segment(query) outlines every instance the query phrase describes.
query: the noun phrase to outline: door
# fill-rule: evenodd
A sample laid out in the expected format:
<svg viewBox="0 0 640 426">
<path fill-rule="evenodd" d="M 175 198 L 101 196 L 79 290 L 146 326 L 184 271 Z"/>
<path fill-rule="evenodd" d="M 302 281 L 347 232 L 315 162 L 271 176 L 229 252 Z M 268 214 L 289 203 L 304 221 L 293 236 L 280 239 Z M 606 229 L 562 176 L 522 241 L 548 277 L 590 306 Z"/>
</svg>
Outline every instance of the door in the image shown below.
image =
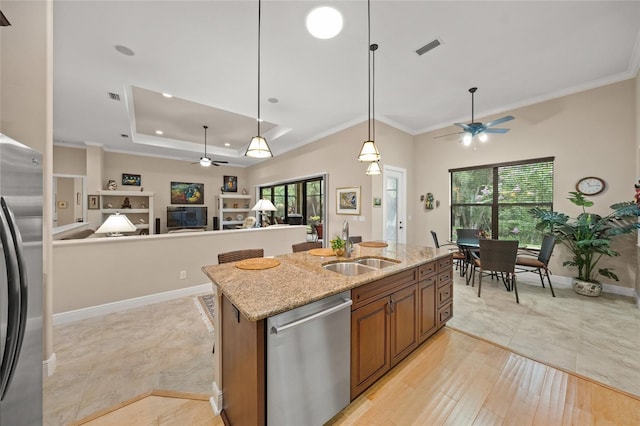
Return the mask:
<svg viewBox="0 0 640 426">
<path fill-rule="evenodd" d="M 383 199 L 383 240 L 401 243 L 406 243 L 406 169 L 385 165 L 384 164 L 383 169 L 384 201 Z"/>
<path fill-rule="evenodd" d="M 390 297 L 391 325 L 391 334 L 390 338 L 391 350 L 391 363 L 393 367 L 396 364 L 417 347 L 418 343 L 418 286 L 416 284 L 393 293 Z"/>
</svg>

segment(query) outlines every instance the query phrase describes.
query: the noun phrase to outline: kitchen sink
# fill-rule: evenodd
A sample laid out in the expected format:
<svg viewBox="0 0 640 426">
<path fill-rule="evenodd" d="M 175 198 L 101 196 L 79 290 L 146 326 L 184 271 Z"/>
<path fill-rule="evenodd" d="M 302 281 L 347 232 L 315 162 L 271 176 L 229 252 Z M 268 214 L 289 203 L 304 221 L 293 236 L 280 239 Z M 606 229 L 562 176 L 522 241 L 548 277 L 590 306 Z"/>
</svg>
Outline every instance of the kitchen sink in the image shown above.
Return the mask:
<svg viewBox="0 0 640 426">
<path fill-rule="evenodd" d="M 331 263 L 323 265 L 324 269 L 342 274 L 348 276 L 354 276 L 367 273 L 387 267 L 395 265 L 401 262 L 370 257 L 368 258 L 361 258 L 356 260 Z"/>
<path fill-rule="evenodd" d="M 377 269 L 381 269 L 386 267 L 393 266 L 399 263 L 398 261 L 394 261 L 377 258 L 363 258 L 356 260 L 357 263 L 373 267 Z"/>
<path fill-rule="evenodd" d="M 379 268 L 377 268 L 354 262 L 339 262 L 323 265 L 324 269 L 338 273 L 348 276 L 355 276 L 375 271 Z"/>
</svg>

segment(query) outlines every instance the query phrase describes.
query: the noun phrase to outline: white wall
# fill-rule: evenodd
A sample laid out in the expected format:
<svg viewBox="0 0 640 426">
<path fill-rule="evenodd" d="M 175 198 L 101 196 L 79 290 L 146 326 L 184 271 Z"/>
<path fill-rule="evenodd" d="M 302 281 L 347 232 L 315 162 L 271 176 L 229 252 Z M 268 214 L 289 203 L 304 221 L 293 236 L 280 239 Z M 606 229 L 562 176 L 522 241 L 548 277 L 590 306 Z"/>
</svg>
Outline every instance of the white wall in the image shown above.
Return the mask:
<svg viewBox="0 0 640 426">
<path fill-rule="evenodd" d="M 635 83 L 633 79 L 488 117 L 478 118 L 483 122 L 509 114 L 517 118 L 504 125 L 512 130 L 505 135 L 490 135 L 490 141 L 476 149 L 463 147 L 456 139 L 446 138 L 434 139 L 434 136 L 455 132 L 456 128 L 450 127 L 419 135 L 415 139 L 415 158 L 425 166 L 416 168 L 415 178 L 419 192 L 432 192 L 441 203 L 440 207 L 431 211 L 423 210 L 416 214 L 416 224 L 419 231 L 417 243 L 433 246 L 428 230 L 434 229 L 442 240 L 449 237 L 449 169 L 551 156 L 555 156 L 554 181 L 554 210 L 564 212 L 574 217 L 580 210 L 566 199 L 569 191 L 575 191 L 575 185 L 579 178 L 586 176 L 599 176 L 608 183 L 605 193 L 591 198 L 596 203 L 592 211 L 604 213 L 615 202 L 632 200 L 634 194 L 636 146 Z M 617 285 L 633 288 L 635 283 L 636 255 L 632 238 L 620 236 L 613 247 L 622 253 L 622 257 L 603 260 L 600 266 L 612 265 L 622 280 Z M 552 273 L 563 276 L 573 276 L 573 271 L 563 267 L 562 262 L 567 259 L 563 247 L 556 247 L 551 264 Z M 614 283 L 603 279 L 607 283 Z"/>
</svg>

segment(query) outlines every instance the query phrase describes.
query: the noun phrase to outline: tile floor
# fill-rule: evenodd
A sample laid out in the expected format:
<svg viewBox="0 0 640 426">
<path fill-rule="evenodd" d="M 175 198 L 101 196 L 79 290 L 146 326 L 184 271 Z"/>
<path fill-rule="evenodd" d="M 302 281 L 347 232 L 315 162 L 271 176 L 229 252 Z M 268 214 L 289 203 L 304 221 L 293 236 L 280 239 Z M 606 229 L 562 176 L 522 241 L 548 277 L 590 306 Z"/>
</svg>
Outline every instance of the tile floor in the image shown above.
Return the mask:
<svg viewBox="0 0 640 426">
<path fill-rule="evenodd" d="M 44 392 L 45 426 L 65 425 L 154 389 L 209 394 L 214 375 L 213 356 L 211 352 L 213 337 L 194 297 L 189 297 L 54 327 L 54 347 L 58 364 L 55 374 L 46 380 Z M 640 397 L 640 311 L 631 298 L 606 294 L 598 298 L 579 296 L 568 286 L 554 285 L 557 298 L 552 298 L 548 288 L 543 290 L 538 281 L 519 276 L 520 304 L 515 304 L 515 296 L 495 281 L 483 279 L 482 298 L 477 298 L 477 288 L 466 286 L 464 280 L 456 275 L 454 291 L 454 317 L 447 325 L 473 335 L 491 341 L 543 363 L 585 376 Z"/>
<path fill-rule="evenodd" d="M 44 389 L 44 425 L 51 426 L 65 425 L 84 418 L 98 411 L 110 408 L 121 402 L 155 389 L 204 394 L 209 396 L 214 375 L 214 366 L 212 353 L 213 331 L 194 297 L 178 299 L 54 327 L 54 349 L 57 360 L 57 367 L 54 375 L 46 379 Z"/>
<path fill-rule="evenodd" d="M 537 277 L 528 277 L 524 274 L 518 274 L 520 304 L 516 304 L 514 293 L 506 291 L 502 283 L 487 277 L 483 278 L 482 295 L 477 298 L 477 278 L 475 288 L 465 285 L 464 279 L 456 275 L 454 286 L 454 318 L 448 322 L 448 326 L 501 345 L 523 355 L 548 365 L 581 375 L 640 397 L 640 311 L 633 298 L 603 293 L 600 297 L 595 298 L 578 295 L 567 285 L 554 284 L 556 298 L 552 297 L 548 287 L 543 290 Z"/>
</svg>

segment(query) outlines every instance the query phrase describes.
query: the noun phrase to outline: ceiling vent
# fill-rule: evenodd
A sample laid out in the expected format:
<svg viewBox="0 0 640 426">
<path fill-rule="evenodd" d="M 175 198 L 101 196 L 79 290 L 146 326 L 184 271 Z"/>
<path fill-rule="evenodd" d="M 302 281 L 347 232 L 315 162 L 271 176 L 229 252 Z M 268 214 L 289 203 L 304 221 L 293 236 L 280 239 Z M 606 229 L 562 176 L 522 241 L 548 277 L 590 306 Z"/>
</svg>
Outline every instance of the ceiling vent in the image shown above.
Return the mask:
<svg viewBox="0 0 640 426">
<path fill-rule="evenodd" d="M 117 93 L 108 92 L 108 94 L 109 98 L 116 101 L 120 101 L 120 95 L 116 94 Z"/>
<path fill-rule="evenodd" d="M 416 50 L 417 55 L 422 55 L 435 48 L 441 45 L 443 43 L 438 39 L 437 38 L 420 48 Z"/>
</svg>

